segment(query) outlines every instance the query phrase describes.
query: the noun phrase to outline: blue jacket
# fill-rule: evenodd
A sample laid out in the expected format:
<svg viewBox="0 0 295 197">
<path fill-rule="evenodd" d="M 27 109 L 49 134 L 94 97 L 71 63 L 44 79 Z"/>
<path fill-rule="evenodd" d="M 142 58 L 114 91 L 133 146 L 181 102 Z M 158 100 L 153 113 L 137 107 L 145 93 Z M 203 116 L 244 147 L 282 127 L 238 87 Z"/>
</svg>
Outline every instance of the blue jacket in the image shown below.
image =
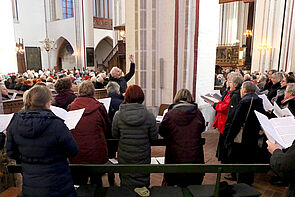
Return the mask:
<svg viewBox="0 0 295 197">
<path fill-rule="evenodd" d="M 71 175 L 70 169 L 66 158 L 75 156 L 78 152 L 78 147 L 70 132 L 61 119 L 56 116 L 49 110 L 40 110 L 28 111 L 21 111 L 15 114 L 7 130 L 7 142 L 6 147 L 8 156 L 11 158 L 21 162 L 23 173 L 23 186 L 22 191 L 24 196 L 37 197 L 72 197 L 76 196 Z"/>
</svg>

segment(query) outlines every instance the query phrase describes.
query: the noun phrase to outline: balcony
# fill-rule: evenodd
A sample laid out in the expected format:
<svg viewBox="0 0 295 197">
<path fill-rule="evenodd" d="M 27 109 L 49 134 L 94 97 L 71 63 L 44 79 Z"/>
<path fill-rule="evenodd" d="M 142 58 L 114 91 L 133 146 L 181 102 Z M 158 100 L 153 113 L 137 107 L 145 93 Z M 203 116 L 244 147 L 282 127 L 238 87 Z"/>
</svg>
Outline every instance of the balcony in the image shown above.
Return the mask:
<svg viewBox="0 0 295 197">
<path fill-rule="evenodd" d="M 93 20 L 93 27 L 99 29 L 104 29 L 111 30 L 113 29 L 112 24 L 112 19 L 105 18 L 95 17 L 94 15 Z"/>
</svg>

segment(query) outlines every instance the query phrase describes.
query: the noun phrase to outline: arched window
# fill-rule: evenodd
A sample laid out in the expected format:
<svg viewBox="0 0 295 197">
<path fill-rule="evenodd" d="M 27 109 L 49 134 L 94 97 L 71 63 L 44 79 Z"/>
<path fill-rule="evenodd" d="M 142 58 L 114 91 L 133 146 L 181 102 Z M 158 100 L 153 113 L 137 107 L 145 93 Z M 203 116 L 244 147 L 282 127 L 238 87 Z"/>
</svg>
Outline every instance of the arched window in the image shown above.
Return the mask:
<svg viewBox="0 0 295 197">
<path fill-rule="evenodd" d="M 63 19 L 70 18 L 74 16 L 73 7 L 73 0 L 62 0 L 63 15 Z"/>
</svg>

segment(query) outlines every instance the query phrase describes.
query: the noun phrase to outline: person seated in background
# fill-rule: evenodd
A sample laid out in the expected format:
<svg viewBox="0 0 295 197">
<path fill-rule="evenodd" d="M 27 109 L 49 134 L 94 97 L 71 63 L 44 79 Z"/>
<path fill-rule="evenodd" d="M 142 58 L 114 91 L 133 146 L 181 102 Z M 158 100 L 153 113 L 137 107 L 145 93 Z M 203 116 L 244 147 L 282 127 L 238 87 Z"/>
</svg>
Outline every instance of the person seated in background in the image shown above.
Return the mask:
<svg viewBox="0 0 295 197">
<path fill-rule="evenodd" d="M 250 74 L 245 74 L 243 77 L 244 81 L 251 81 L 251 77 Z"/>
<path fill-rule="evenodd" d="M 23 91 L 29 90 L 29 89 L 33 87 L 33 81 L 29 79 L 30 80 L 25 80 L 20 90 Z"/>
<path fill-rule="evenodd" d="M 91 81 L 85 81 L 80 84 L 78 91 L 78 97 L 70 104 L 68 108 L 70 111 L 85 108 L 85 110 L 79 122 L 74 130 L 71 130 L 72 135 L 76 141 L 79 148 L 79 152 L 78 155 L 70 159 L 70 162 L 76 164 L 105 164 L 108 160 L 108 155 L 107 146 L 105 138 L 105 133 L 109 133 L 111 136 L 111 124 L 107 114 L 107 112 L 103 104 L 102 104 L 93 97 L 95 90 L 93 85 Z M 73 176 L 74 184 L 80 185 L 83 184 L 87 184 L 88 180 L 88 176 L 83 174 L 85 172 L 73 172 Z M 93 173 L 90 179 L 91 184 L 97 184 L 98 186 L 102 186 L 101 174 L 97 174 Z"/>
<path fill-rule="evenodd" d="M 104 79 L 100 76 L 99 75 L 96 79 L 95 84 L 94 82 L 95 89 L 103 89 L 104 88 L 103 81 L 104 83 Z"/>
<path fill-rule="evenodd" d="M 281 82 L 283 78 L 283 74 L 279 72 L 275 72 L 277 73 L 272 74 L 271 79 L 273 85 L 271 86 L 267 95 L 267 99 L 268 97 L 269 101 L 273 101 L 272 99 L 277 95 L 277 91 L 281 86 L 280 82 Z"/>
<path fill-rule="evenodd" d="M 277 90 L 277 95 L 273 98 L 273 102 L 275 102 L 279 105 L 281 104 L 282 100 L 284 100 L 285 95 L 284 94 L 286 90 L 287 84 L 291 83 L 295 83 L 295 78 L 293 76 L 289 76 L 285 75 L 283 79 L 280 83 L 281 87 Z"/>
<path fill-rule="evenodd" d="M 168 112 L 165 114 L 164 118 L 159 127 L 159 133 L 166 141 L 165 164 L 187 164 L 191 163 L 198 164 L 204 164 L 204 150 L 203 152 L 204 139 L 202 139 L 201 134 L 205 129 L 205 120 L 202 114 L 194 100 L 189 90 L 185 89 L 180 89 L 177 93 L 174 98 L 173 104 L 168 108 Z M 196 174 L 177 174 L 165 173 L 164 176 L 163 185 L 173 186 L 176 185 L 181 187 L 185 187 L 189 185 L 198 185 L 202 184 L 204 173 Z"/>
<path fill-rule="evenodd" d="M 4 81 L 4 83 L 7 89 L 8 87 L 9 89 L 9 86 L 12 81 L 12 79 L 10 77 L 8 78 Z"/>
<path fill-rule="evenodd" d="M 52 89 L 50 90 L 54 89 L 53 78 L 52 77 L 48 77 L 46 81 L 46 86 L 50 89 Z"/>
<path fill-rule="evenodd" d="M 142 90 L 138 85 L 132 85 L 127 88 L 125 96 L 124 103 L 120 105 L 119 109 L 116 113 L 113 119 L 112 126 L 112 131 L 113 137 L 119 139 L 118 152 L 118 160 L 119 164 L 151 164 L 151 153 L 150 140 L 156 140 L 158 136 L 158 133 L 156 124 L 156 120 L 153 114 L 147 110 L 147 108 L 142 104 L 144 100 L 144 94 Z M 120 173 L 121 186 L 127 187 L 131 189 L 138 187 L 148 187 L 150 184 L 150 174 L 146 173 Z"/>
<path fill-rule="evenodd" d="M 22 78 L 18 78 L 17 81 L 17 82 L 14 88 L 16 90 L 21 90 L 21 88 L 24 83 L 25 79 L 21 77 Z"/>
<path fill-rule="evenodd" d="M 35 86 L 27 92 L 23 110 L 19 112 L 15 113 L 7 129 L 7 141 L 6 145 L 7 155 L 11 158 L 21 163 L 23 179 L 22 190 L 22 196 L 38 197 L 42 196 L 63 197 L 76 197 L 76 195 L 67 158 L 75 156 L 78 152 L 78 148 L 76 143 L 69 130 L 62 119 L 56 116 L 50 109 L 51 100 L 52 98 L 50 90 L 46 87 L 42 86 Z"/>
<path fill-rule="evenodd" d="M 260 90 L 263 90 L 266 83 L 267 77 L 263 74 L 261 74 L 258 79 L 257 85 Z"/>
<path fill-rule="evenodd" d="M 1 88 L 2 101 L 3 100 L 10 100 L 11 99 L 8 94 L 8 91 L 5 85 L 4 84 L 0 84 Z"/>
<path fill-rule="evenodd" d="M 111 101 L 108 114 L 111 122 L 113 121 L 113 118 L 115 114 L 119 109 L 119 107 L 123 102 L 124 101 L 120 93 L 120 87 L 116 82 L 112 82 L 112 81 L 108 83 L 106 87 L 107 89 L 107 97 L 111 98 Z M 107 143 L 108 149 L 108 154 L 109 158 L 114 158 L 116 157 L 116 153 L 118 148 L 118 144 L 116 142 L 110 141 Z M 115 178 L 114 173 L 108 173 L 108 180 L 110 185 L 113 186 L 114 186 L 114 182 Z M 112 138 L 112 136 L 109 137 Z"/>
<path fill-rule="evenodd" d="M 57 94 L 54 98 L 52 105 L 63 108 L 63 109 L 67 110 L 68 105 L 72 103 L 77 96 L 74 93 L 71 89 L 72 87 L 72 83 L 70 78 L 68 77 L 64 77 L 62 78 L 57 80 L 57 81 L 54 86 L 57 93 Z"/>
<path fill-rule="evenodd" d="M 267 78 L 266 83 L 263 90 L 268 90 L 269 91 L 273 84 L 271 78 L 272 78 L 272 74 L 276 73 L 278 71 L 274 70 L 271 70 L 267 72 L 266 70 Z"/>
<path fill-rule="evenodd" d="M 122 71 L 121 69 L 117 67 L 113 67 L 110 72 L 110 76 L 109 81 L 113 81 L 117 82 L 120 86 L 120 92 L 121 94 L 125 93 L 125 92 L 127 88 L 127 83 L 133 76 L 135 72 L 135 66 L 134 59 L 133 55 L 128 56 L 131 63 L 130 64 L 130 69 L 129 73 L 128 73 L 124 76 L 122 76 Z"/>
<path fill-rule="evenodd" d="M 281 101 L 280 106 L 282 108 L 288 108 L 295 117 L 295 83 L 290 83 L 288 84 L 287 84 L 285 93 L 284 94 L 284 99 Z"/>
<path fill-rule="evenodd" d="M 17 79 L 15 75 L 12 75 L 11 78 L 11 83 L 9 85 L 8 89 L 14 89 L 17 81 Z"/>
<path fill-rule="evenodd" d="M 285 181 L 289 184 L 287 197 L 294 197 L 295 195 L 295 184 L 294 180 L 295 172 L 295 142 L 294 140 L 292 146 L 287 149 L 288 150 L 283 150 L 283 149 L 280 145 L 267 141 L 268 146 L 268 150 L 272 155 L 270 159 L 270 165 L 273 171 L 278 175 Z"/>
</svg>

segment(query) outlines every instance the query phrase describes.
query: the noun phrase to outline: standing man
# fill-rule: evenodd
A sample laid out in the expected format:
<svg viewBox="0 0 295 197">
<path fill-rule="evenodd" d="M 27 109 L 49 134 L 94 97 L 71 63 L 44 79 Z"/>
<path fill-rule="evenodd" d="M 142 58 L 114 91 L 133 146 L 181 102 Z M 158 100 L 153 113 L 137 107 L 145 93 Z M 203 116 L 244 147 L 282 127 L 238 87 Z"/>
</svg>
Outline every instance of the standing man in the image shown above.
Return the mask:
<svg viewBox="0 0 295 197">
<path fill-rule="evenodd" d="M 121 69 L 117 67 L 113 67 L 110 72 L 110 81 L 114 81 L 118 83 L 120 86 L 120 92 L 121 94 L 125 93 L 125 92 L 127 88 L 127 83 L 133 76 L 135 72 L 135 66 L 134 59 L 133 55 L 128 56 L 131 63 L 130 64 L 130 69 L 129 73 L 128 73 L 124 76 L 122 76 L 122 71 Z"/>
</svg>

